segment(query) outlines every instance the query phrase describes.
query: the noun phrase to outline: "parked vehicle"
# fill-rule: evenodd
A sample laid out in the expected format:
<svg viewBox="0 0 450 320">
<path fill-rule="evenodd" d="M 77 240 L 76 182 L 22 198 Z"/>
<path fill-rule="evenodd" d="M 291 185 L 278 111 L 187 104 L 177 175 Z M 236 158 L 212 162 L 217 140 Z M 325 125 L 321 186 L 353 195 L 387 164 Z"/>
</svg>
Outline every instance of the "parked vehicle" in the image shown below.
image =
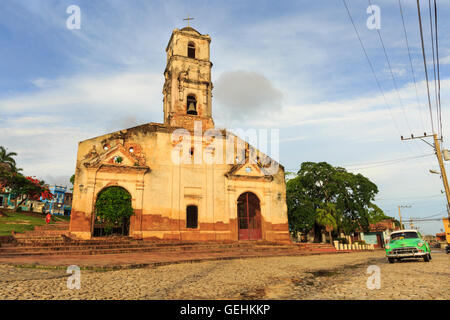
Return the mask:
<svg viewBox="0 0 450 320">
<path fill-rule="evenodd" d="M 389 263 L 394 263 L 396 259 L 398 261 L 405 258 L 423 258 L 424 262 L 429 262 L 431 259 L 431 250 L 429 244 L 425 241 L 420 233 L 416 230 L 400 230 L 391 233 L 389 241 L 385 248 L 387 256 Z"/>
</svg>

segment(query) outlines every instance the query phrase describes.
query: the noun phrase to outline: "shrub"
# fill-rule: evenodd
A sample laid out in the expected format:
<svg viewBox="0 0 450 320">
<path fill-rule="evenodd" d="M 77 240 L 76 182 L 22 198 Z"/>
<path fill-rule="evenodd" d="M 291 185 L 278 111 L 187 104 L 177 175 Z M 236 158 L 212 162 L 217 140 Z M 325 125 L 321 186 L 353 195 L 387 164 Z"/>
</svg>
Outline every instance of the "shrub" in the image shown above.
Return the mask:
<svg viewBox="0 0 450 320">
<path fill-rule="evenodd" d="M 96 213 L 96 217 L 105 222 L 107 226 L 106 227 L 107 231 L 111 229 L 125 219 L 129 218 L 130 216 L 134 214 L 133 209 L 131 203 L 131 195 L 124 189 L 120 187 L 114 186 L 113 187 L 109 187 L 101 192 L 98 197 L 95 205 Z"/>
</svg>

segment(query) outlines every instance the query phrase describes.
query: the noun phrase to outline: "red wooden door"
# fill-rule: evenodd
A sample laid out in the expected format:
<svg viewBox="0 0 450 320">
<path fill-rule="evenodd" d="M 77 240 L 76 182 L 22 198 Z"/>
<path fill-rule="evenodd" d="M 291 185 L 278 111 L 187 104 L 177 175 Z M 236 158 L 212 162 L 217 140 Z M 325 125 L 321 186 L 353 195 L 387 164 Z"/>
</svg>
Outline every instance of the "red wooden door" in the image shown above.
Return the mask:
<svg viewBox="0 0 450 320">
<path fill-rule="evenodd" d="M 382 242 L 382 238 L 380 234 L 375 235 L 377 236 L 377 246 L 375 247 L 382 248 L 384 247 Z"/>
<path fill-rule="evenodd" d="M 239 240 L 257 240 L 262 238 L 261 225 L 261 218 L 260 203 L 258 198 L 255 194 L 248 192 L 241 194 L 238 200 L 237 211 L 238 209 L 238 220 Z"/>
</svg>

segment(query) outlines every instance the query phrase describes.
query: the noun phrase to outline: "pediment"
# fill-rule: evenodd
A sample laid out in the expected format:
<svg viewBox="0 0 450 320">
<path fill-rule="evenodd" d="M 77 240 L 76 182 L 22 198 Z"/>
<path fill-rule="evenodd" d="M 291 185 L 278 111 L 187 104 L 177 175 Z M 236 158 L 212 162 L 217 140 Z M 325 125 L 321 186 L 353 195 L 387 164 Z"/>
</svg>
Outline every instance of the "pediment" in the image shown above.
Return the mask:
<svg viewBox="0 0 450 320">
<path fill-rule="evenodd" d="M 225 174 L 229 179 L 250 180 L 259 180 L 272 181 L 274 176 L 270 175 L 266 175 L 263 168 L 258 164 L 254 164 L 246 163 L 244 164 L 238 164 L 233 166 L 230 171 Z"/>
<path fill-rule="evenodd" d="M 143 163 L 143 159 L 136 156 L 130 152 L 125 149 L 123 145 L 120 144 L 106 150 L 104 150 L 101 154 L 97 154 L 83 164 L 87 167 L 99 167 L 102 165 L 110 165 L 127 167 L 140 166 L 145 166 L 145 163 Z"/>
</svg>

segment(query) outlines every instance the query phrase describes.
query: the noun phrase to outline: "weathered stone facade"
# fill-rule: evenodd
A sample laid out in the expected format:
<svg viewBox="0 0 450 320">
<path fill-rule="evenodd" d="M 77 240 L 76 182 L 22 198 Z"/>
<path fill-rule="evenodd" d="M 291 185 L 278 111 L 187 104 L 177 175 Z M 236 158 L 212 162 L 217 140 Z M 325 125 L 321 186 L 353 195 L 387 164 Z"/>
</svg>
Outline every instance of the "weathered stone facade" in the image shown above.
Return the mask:
<svg viewBox="0 0 450 320">
<path fill-rule="evenodd" d="M 164 98 L 164 124 L 151 123 L 101 136 L 80 142 L 78 150 L 70 231 L 73 236 L 87 239 L 93 237 L 95 216 L 95 201 L 100 192 L 110 186 L 120 186 L 131 194 L 134 213 L 130 220 L 129 235 L 136 238 L 148 238 L 190 240 L 246 240 L 245 227 L 257 229 L 248 239 L 263 239 L 271 241 L 289 241 L 284 172 L 283 167 L 276 164 L 275 171 L 267 170 L 267 162 L 260 159 L 270 159 L 236 136 L 225 130 L 215 130 L 212 115 L 212 99 L 211 66 L 209 51 L 210 37 L 188 27 L 180 30 L 175 29 L 167 47 L 167 66 L 165 71 Z M 187 220 L 187 206 L 196 206 L 197 214 L 194 227 Z M 255 199 L 250 204 L 248 194 Z M 184 161 L 176 161 L 180 155 Z M 241 217 L 247 215 L 247 220 Z"/>
</svg>

